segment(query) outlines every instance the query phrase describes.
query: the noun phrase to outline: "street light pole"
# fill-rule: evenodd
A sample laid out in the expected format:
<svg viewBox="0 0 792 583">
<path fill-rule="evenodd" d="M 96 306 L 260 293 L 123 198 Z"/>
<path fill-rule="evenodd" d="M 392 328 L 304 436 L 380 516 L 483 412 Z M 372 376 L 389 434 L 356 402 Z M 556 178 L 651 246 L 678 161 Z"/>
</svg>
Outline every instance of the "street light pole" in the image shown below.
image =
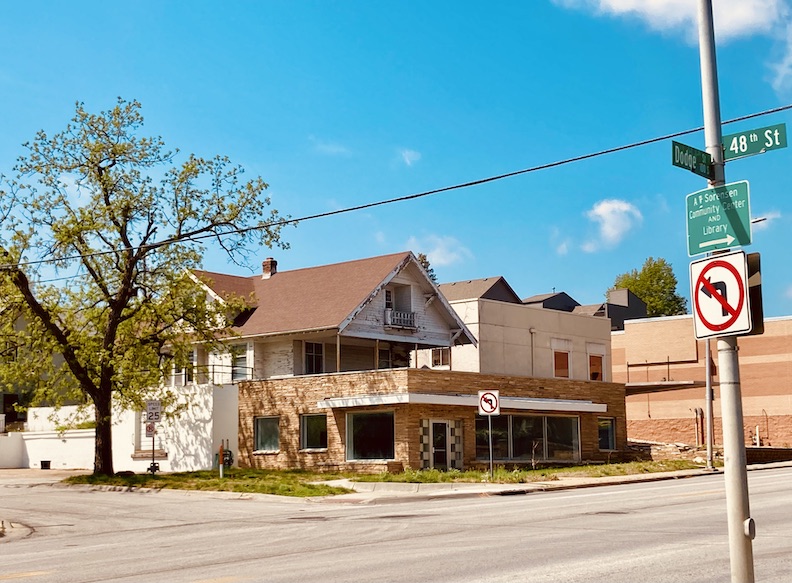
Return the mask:
<svg viewBox="0 0 792 583">
<path fill-rule="evenodd" d="M 717 338 L 723 434 L 724 462 L 731 573 L 732 583 L 754 583 L 752 541 L 755 535 L 754 521 L 750 519 L 742 406 L 736 336 Z M 713 158 L 713 176 L 709 183 L 710 187 L 722 186 L 725 182 L 725 174 L 715 50 L 714 31 L 711 0 L 699 0 L 698 13 L 702 91 L 706 150 Z"/>
</svg>

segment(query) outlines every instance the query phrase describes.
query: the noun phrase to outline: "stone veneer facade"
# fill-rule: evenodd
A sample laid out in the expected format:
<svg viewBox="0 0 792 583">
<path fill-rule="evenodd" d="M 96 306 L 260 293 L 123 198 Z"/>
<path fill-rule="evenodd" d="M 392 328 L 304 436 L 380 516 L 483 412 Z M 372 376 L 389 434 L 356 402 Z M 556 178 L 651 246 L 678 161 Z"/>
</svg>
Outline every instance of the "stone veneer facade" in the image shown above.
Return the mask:
<svg viewBox="0 0 792 583">
<path fill-rule="evenodd" d="M 421 369 L 393 369 L 387 370 L 302 376 L 239 383 L 239 466 L 273 469 L 295 468 L 335 470 L 339 469 L 364 472 L 396 471 L 409 467 L 416 469 L 428 466 L 428 419 L 448 421 L 450 429 L 450 466 L 461 469 L 483 465 L 476 457 L 475 436 L 476 407 L 456 405 L 401 404 L 324 409 L 317 407 L 317 402 L 331 398 L 396 394 L 477 395 L 479 390 L 499 389 L 501 397 L 519 397 L 590 401 L 607 406 L 607 412 L 551 412 L 501 409 L 501 414 L 556 415 L 573 416 L 579 419 L 580 456 L 582 460 L 603 461 L 620 458 L 626 447 L 625 389 L 623 384 L 591 381 L 574 381 L 562 379 L 546 379 Z M 346 413 L 394 412 L 395 455 L 392 461 L 346 461 Z M 300 415 L 327 413 L 327 448 L 320 450 L 300 450 Z M 279 451 L 271 453 L 254 452 L 254 418 L 264 416 L 277 416 L 279 420 Z M 614 418 L 616 427 L 616 451 L 599 451 L 598 421 L 600 417 Z"/>
</svg>

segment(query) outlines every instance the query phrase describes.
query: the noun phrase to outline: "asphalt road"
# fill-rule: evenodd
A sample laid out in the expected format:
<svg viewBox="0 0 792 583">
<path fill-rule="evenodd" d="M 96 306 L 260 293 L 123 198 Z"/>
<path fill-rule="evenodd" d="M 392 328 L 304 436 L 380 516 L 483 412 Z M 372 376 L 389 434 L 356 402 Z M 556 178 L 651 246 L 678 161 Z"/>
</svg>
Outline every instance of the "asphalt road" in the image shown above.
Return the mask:
<svg viewBox="0 0 792 583">
<path fill-rule="evenodd" d="M 403 497 L 344 504 L 337 499 L 308 500 L 186 492 L 117 492 L 12 483 L 0 484 L 0 514 L 6 521 L 6 536 L 0 539 L 0 581 L 76 583 L 103 582 L 233 583 L 238 582 L 519 582 L 724 582 L 730 580 L 723 474 L 684 479 L 508 496 L 442 497 Z M 786 582 L 792 580 L 792 506 L 789 502 L 792 467 L 750 472 L 751 509 L 758 526 L 753 548 L 757 582 Z"/>
</svg>

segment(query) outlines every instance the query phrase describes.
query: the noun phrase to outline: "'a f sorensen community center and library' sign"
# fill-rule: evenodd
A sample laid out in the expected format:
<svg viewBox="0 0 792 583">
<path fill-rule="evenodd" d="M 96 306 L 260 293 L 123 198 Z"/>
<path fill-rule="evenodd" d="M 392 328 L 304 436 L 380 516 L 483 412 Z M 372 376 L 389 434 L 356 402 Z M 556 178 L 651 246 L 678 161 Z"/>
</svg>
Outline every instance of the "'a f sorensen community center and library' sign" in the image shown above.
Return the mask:
<svg viewBox="0 0 792 583">
<path fill-rule="evenodd" d="M 722 186 L 701 190 L 690 194 L 686 197 L 688 254 L 694 256 L 726 248 L 749 245 L 752 241 L 750 215 L 749 186 L 747 181 L 740 181 Z"/>
</svg>

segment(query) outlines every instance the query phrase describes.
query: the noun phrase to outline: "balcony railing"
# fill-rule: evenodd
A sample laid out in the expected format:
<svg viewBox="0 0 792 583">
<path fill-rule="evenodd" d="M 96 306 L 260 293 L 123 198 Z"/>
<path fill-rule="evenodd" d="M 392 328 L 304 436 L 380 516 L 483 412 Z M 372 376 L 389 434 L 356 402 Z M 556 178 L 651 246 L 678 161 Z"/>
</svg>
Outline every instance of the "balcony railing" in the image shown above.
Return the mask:
<svg viewBox="0 0 792 583">
<path fill-rule="evenodd" d="M 194 365 L 176 372 L 172 373 L 172 385 L 177 386 L 181 386 L 195 384 L 212 384 L 219 385 L 236 383 L 242 380 L 249 380 L 253 378 L 253 368 L 238 366 L 214 364 L 210 365 Z"/>
<path fill-rule="evenodd" d="M 385 309 L 385 326 L 413 329 L 416 328 L 415 323 L 415 313 L 413 312 Z"/>
</svg>

